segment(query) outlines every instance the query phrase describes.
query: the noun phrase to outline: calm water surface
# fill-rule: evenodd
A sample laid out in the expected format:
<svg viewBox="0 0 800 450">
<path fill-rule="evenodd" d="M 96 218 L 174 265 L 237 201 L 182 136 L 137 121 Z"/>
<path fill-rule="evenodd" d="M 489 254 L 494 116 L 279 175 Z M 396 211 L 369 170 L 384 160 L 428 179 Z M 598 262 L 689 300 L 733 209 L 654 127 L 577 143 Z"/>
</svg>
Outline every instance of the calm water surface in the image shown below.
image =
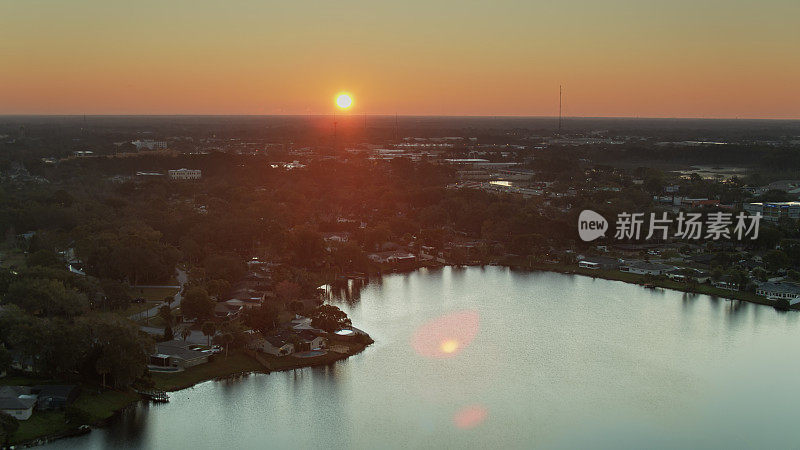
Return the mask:
<svg viewBox="0 0 800 450">
<path fill-rule="evenodd" d="M 800 411 L 800 315 L 764 307 L 669 291 L 651 291 L 626 283 L 551 273 L 525 273 L 494 267 L 429 270 L 387 276 L 366 286 L 358 299 L 334 301 L 350 315 L 355 325 L 370 333 L 377 342 L 359 355 L 329 367 L 250 376 L 235 381 L 207 382 L 173 394 L 169 405 L 141 405 L 126 412 L 110 426 L 81 437 L 53 442 L 50 448 L 360 448 L 674 448 L 783 448 L 800 446 L 800 433 L 796 424 Z M 472 344 L 449 358 L 422 357 L 411 345 L 415 330 L 439 316 L 466 310 L 476 311 L 481 322 Z"/>
</svg>

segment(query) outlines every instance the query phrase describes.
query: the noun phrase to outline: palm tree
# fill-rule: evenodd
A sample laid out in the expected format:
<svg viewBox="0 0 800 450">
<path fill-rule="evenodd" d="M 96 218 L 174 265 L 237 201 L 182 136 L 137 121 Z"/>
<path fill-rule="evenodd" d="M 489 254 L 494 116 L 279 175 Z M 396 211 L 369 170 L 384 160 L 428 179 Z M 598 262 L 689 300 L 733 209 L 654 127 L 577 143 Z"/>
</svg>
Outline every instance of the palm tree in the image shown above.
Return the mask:
<svg viewBox="0 0 800 450">
<path fill-rule="evenodd" d="M 228 355 L 229 345 L 233 342 L 234 338 L 233 334 L 226 332 L 228 333 L 224 333 L 221 337 L 224 344 L 225 345 L 226 357 L 227 359 Z"/>
<path fill-rule="evenodd" d="M 216 326 L 214 322 L 209 321 L 204 323 L 203 324 L 201 328 L 203 334 L 207 336 L 207 344 L 210 348 L 210 340 L 212 336 L 216 333 Z"/>
<path fill-rule="evenodd" d="M 183 327 L 180 334 L 183 340 L 186 341 L 191 334 L 191 330 L 190 329 L 187 325 L 186 327 Z"/>
<path fill-rule="evenodd" d="M 108 361 L 105 358 L 101 357 L 97 359 L 95 366 L 97 373 L 102 376 L 102 382 L 101 386 L 106 388 L 106 374 L 110 373 L 111 367 Z"/>
</svg>

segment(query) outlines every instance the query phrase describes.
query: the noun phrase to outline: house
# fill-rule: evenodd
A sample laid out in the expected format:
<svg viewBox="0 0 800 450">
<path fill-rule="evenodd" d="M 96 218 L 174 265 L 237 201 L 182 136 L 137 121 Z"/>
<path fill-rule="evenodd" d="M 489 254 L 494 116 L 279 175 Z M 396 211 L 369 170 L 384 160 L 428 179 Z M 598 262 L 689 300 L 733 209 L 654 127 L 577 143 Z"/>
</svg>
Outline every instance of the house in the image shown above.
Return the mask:
<svg viewBox="0 0 800 450">
<path fill-rule="evenodd" d="M 675 268 L 677 269 L 667 272 L 665 275 L 672 280 L 682 282 L 688 282 L 693 281 L 701 284 L 709 282 L 710 274 L 693 268 Z"/>
<path fill-rule="evenodd" d="M 350 232 L 327 232 L 322 234 L 323 240 L 326 242 L 333 242 L 344 243 L 349 241 L 350 237 Z"/>
<path fill-rule="evenodd" d="M 243 309 L 242 305 L 233 304 L 226 302 L 216 303 L 214 310 L 215 317 L 222 318 L 231 319 L 239 316 Z"/>
<path fill-rule="evenodd" d="M 398 250 L 394 251 L 388 251 L 368 254 L 368 258 L 375 263 L 392 265 L 400 267 L 412 267 L 416 261 L 416 256 L 410 253 Z"/>
<path fill-rule="evenodd" d="M 800 285 L 789 282 L 778 281 L 776 282 L 767 282 L 759 284 L 756 290 L 756 294 L 760 295 L 772 300 L 788 300 L 792 306 L 793 305 L 800 302 Z"/>
<path fill-rule="evenodd" d="M 248 345 L 248 348 L 270 354 L 276 356 L 284 356 L 289 355 L 295 352 L 295 348 L 293 344 L 289 342 L 287 338 L 281 335 L 264 336 L 259 333 L 254 333 Z"/>
<path fill-rule="evenodd" d="M 37 409 L 42 410 L 57 410 L 64 409 L 75 401 L 80 394 L 80 387 L 73 385 L 39 385 L 31 388 L 32 393 L 36 394 L 38 398 Z"/>
<path fill-rule="evenodd" d="M 30 418 L 37 403 L 37 396 L 31 392 L 31 388 L 19 386 L 4 386 L 0 388 L 0 412 L 5 413 L 18 420 L 26 420 Z"/>
<path fill-rule="evenodd" d="M 298 332 L 304 330 L 309 330 L 313 329 L 312 324 L 311 326 L 312 319 L 299 315 L 295 315 L 295 318 L 291 320 L 291 325 L 292 329 Z"/>
<path fill-rule="evenodd" d="M 599 256 L 579 256 L 578 266 L 584 268 L 592 269 L 615 270 L 619 268 L 620 264 L 619 260 L 615 258 Z"/>
<path fill-rule="evenodd" d="M 157 350 L 155 354 L 150 355 L 150 365 L 159 368 L 178 368 L 183 369 L 195 366 L 209 362 L 209 357 L 210 353 L 191 349 L 189 344 L 184 341 L 178 340 L 156 343 Z"/>
<path fill-rule="evenodd" d="M 732 280 L 730 277 L 726 276 L 720 280 L 716 280 L 712 281 L 711 285 L 717 288 L 734 291 L 740 291 L 740 285 Z"/>
<path fill-rule="evenodd" d="M 304 330 L 297 334 L 302 341 L 301 346 L 308 350 L 312 350 L 319 349 L 323 348 L 328 341 L 317 333 L 311 330 Z"/>
<path fill-rule="evenodd" d="M 655 262 L 637 261 L 629 261 L 620 266 L 619 271 L 637 274 L 662 275 L 674 269 L 676 267 L 669 265 Z"/>
</svg>

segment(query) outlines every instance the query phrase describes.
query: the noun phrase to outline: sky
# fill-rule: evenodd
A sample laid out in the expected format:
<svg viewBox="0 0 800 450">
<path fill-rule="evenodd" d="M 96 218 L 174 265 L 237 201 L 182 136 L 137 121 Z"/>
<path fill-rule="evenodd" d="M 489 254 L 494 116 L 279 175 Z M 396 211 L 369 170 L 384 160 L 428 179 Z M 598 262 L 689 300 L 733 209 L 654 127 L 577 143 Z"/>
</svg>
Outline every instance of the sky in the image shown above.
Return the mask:
<svg viewBox="0 0 800 450">
<path fill-rule="evenodd" d="M 346 91 L 353 96 L 352 114 L 557 116 L 561 84 L 565 116 L 614 117 L 800 118 L 800 0 L 561 0 L 555 1 L 467 0 L 336 0 L 216 0 L 0 0 L 0 114 L 332 114 L 337 92 Z"/>
</svg>

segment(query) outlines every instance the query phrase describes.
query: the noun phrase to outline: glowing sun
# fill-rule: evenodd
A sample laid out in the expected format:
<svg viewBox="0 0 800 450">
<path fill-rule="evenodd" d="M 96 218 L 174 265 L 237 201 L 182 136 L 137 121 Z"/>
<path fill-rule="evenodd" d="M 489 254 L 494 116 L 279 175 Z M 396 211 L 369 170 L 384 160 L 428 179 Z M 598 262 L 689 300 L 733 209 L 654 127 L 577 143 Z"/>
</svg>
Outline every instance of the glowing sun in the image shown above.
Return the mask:
<svg viewBox="0 0 800 450">
<path fill-rule="evenodd" d="M 350 96 L 346 94 L 341 94 L 337 96 L 336 102 L 337 104 L 340 108 L 345 109 L 350 107 L 352 103 L 352 100 Z"/>
<path fill-rule="evenodd" d="M 455 352 L 458 349 L 459 345 L 457 341 L 453 339 L 449 339 L 442 342 L 440 346 L 441 351 L 448 354 Z"/>
</svg>

